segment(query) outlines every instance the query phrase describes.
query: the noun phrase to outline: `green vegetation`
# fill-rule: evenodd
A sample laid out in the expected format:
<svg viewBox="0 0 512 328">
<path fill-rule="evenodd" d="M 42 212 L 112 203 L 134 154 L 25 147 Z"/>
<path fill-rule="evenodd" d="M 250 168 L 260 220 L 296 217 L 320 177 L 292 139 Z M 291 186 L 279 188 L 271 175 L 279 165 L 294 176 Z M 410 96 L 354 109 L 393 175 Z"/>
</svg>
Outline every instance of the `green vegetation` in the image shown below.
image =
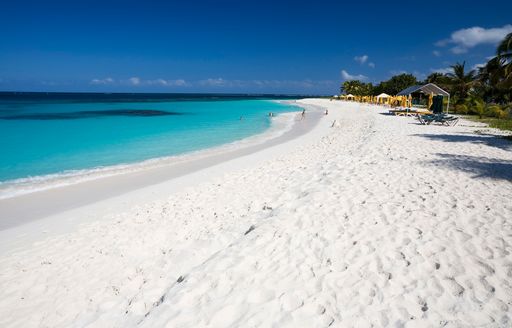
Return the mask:
<svg viewBox="0 0 512 328">
<path fill-rule="evenodd" d="M 503 119 L 493 118 L 491 117 L 479 118 L 475 116 L 464 116 L 464 118 L 474 121 L 488 124 L 489 126 L 490 127 L 499 129 L 512 131 L 512 118 L 507 118 Z"/>
<path fill-rule="evenodd" d="M 373 88 L 374 90 L 372 83 L 364 83 L 358 80 L 349 80 L 351 81 L 347 81 L 343 82 L 341 89 L 343 93 L 343 89 L 347 94 L 351 94 L 357 96 L 359 96 L 370 95 L 374 93 Z"/>
<path fill-rule="evenodd" d="M 512 33 L 509 33 L 499 44 L 496 51 L 496 56 L 492 57 L 487 63 L 476 70 L 467 70 L 464 62 L 451 65 L 452 72 L 447 74 L 433 73 L 428 76 L 425 81 L 418 81 L 412 74 L 402 74 L 391 77 L 389 80 L 381 82 L 375 86 L 370 83 L 364 83 L 360 81 L 344 81 L 341 87 L 341 92 L 350 93 L 356 96 L 375 96 L 383 92 L 395 96 L 399 91 L 416 84 L 434 83 L 451 93 L 451 101 L 450 110 L 458 114 L 471 115 L 477 115 L 480 120 L 488 119 L 488 123 L 494 127 L 510 130 L 510 125 L 512 121 Z"/>
<path fill-rule="evenodd" d="M 418 80 L 411 74 L 402 74 L 391 77 L 389 80 L 380 82 L 379 84 L 375 86 L 371 83 L 364 83 L 360 81 L 356 80 L 346 81 L 342 83 L 341 92 L 344 92 L 348 94 L 352 94 L 356 96 L 378 95 L 381 93 L 386 93 L 391 95 L 395 95 L 402 90 L 412 85 L 419 84 Z"/>
<path fill-rule="evenodd" d="M 386 93 L 390 95 L 396 95 L 397 93 L 410 86 L 420 84 L 420 83 L 413 74 L 407 74 L 403 73 L 405 74 L 396 75 L 392 77 L 388 80 L 379 83 L 375 88 L 376 95 L 382 93 Z"/>
</svg>

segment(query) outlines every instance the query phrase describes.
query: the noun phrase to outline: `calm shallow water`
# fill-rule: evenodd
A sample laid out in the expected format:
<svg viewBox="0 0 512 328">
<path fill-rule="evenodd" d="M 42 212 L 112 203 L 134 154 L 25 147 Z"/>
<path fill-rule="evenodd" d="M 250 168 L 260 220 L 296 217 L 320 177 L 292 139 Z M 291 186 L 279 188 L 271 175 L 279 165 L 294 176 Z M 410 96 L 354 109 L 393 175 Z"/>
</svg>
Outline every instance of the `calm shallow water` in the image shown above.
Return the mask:
<svg viewBox="0 0 512 328">
<path fill-rule="evenodd" d="M 218 95 L 170 95 L 158 97 L 151 95 L 144 97 L 140 95 L 84 95 L 61 97 L 7 96 L 0 94 L 0 181 L 4 181 L 76 170 L 90 169 L 112 165 L 137 162 L 153 158 L 176 155 L 229 143 L 263 132 L 271 126 L 268 112 L 279 113 L 297 111 L 297 107 L 272 100 L 249 97 Z"/>
</svg>

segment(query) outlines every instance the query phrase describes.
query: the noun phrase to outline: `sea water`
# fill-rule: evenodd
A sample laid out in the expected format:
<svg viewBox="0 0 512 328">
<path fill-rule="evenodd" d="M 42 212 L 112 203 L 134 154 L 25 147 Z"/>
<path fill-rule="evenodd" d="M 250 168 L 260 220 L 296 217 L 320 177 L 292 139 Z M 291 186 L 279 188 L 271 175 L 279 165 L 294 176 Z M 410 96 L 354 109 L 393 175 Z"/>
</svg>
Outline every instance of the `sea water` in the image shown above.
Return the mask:
<svg viewBox="0 0 512 328">
<path fill-rule="evenodd" d="M 134 163 L 154 158 L 183 154 L 229 143 L 262 133 L 271 127 L 270 112 L 276 114 L 300 110 L 295 105 L 275 100 L 289 97 L 266 96 L 212 95 L 118 94 L 26 94 L 0 93 L 0 186 L 18 181 L 25 182 L 29 179 L 41 180 L 45 177 L 79 171 L 98 169 L 114 165 Z"/>
</svg>

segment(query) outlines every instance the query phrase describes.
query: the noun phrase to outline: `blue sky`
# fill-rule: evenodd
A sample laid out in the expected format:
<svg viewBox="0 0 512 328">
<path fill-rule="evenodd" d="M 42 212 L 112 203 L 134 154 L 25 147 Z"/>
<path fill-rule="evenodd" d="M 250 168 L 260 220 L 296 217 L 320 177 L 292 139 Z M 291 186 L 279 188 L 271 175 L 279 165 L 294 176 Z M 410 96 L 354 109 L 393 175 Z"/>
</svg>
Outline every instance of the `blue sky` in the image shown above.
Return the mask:
<svg viewBox="0 0 512 328">
<path fill-rule="evenodd" d="M 497 40 L 507 32 L 512 32 L 512 1 L 449 1 L 409 2 L 355 1 L 348 3 L 337 1 L 168 1 L 18 1 L 3 2 L 0 12 L 0 91 L 82 91 L 113 92 L 215 92 L 336 94 L 342 80 L 358 78 L 375 83 L 398 73 L 409 72 L 421 79 L 435 70 L 445 71 L 452 63 L 465 60 L 470 68 L 481 63 L 494 53 Z"/>
</svg>

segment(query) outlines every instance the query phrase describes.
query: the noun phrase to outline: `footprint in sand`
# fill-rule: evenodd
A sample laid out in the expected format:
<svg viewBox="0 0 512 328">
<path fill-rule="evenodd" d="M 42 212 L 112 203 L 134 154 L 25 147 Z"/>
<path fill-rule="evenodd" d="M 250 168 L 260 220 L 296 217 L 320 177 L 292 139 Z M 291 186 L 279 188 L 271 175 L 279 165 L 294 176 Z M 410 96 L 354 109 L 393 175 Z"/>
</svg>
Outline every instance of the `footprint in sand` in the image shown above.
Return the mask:
<svg viewBox="0 0 512 328">
<path fill-rule="evenodd" d="M 465 290 L 456 280 L 452 278 L 449 278 L 442 281 L 448 291 L 450 292 L 450 294 L 456 297 L 462 296 Z"/>
</svg>

